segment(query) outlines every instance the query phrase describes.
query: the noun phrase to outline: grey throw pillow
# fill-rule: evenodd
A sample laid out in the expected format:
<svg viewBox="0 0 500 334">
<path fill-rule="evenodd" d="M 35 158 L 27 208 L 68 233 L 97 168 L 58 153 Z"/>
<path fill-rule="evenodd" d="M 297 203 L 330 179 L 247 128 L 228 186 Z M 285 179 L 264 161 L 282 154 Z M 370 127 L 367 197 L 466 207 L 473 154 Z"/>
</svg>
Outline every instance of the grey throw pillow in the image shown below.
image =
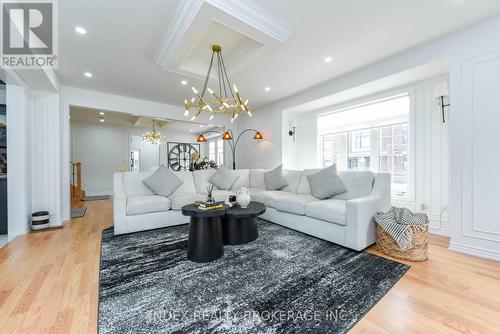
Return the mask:
<svg viewBox="0 0 500 334">
<path fill-rule="evenodd" d="M 282 170 L 282 165 L 279 165 L 279 166 L 272 170 L 268 172 L 264 173 L 264 178 L 267 190 L 279 190 L 285 187 L 289 184 L 287 180 L 283 177 Z"/>
<path fill-rule="evenodd" d="M 218 188 L 224 190 L 230 190 L 233 185 L 239 177 L 235 175 L 223 165 L 221 165 L 216 172 L 209 180 L 209 182 Z"/>
<path fill-rule="evenodd" d="M 149 177 L 142 181 L 151 191 L 157 195 L 167 197 L 183 184 L 183 181 L 176 176 L 175 173 L 168 169 L 166 166 L 163 165 L 158 168 L 158 170 Z"/>
<path fill-rule="evenodd" d="M 312 175 L 307 175 L 310 186 L 312 195 L 319 199 L 326 199 L 339 194 L 347 192 L 345 187 L 339 176 L 335 164 Z"/>
</svg>

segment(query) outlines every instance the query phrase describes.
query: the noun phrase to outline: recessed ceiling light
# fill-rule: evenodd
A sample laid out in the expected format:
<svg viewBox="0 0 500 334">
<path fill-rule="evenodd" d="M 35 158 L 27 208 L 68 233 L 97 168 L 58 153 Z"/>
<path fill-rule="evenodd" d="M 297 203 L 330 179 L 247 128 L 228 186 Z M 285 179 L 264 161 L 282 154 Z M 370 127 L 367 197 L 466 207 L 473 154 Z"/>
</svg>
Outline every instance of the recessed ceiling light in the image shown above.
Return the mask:
<svg viewBox="0 0 500 334">
<path fill-rule="evenodd" d="M 182 85 L 186 85 L 189 83 L 185 80 L 182 80 L 181 83 Z"/>
<path fill-rule="evenodd" d="M 199 127 L 202 128 L 205 126 L 202 124 L 200 124 Z"/>
<path fill-rule="evenodd" d="M 86 29 L 82 27 L 78 26 L 76 26 L 75 29 L 76 32 L 83 35 L 87 33 Z"/>
<path fill-rule="evenodd" d="M 333 58 L 329 56 L 327 57 L 325 57 L 324 60 L 325 63 L 329 63 L 332 62 Z"/>
<path fill-rule="evenodd" d="M 194 130 L 192 129 L 190 129 L 190 132 L 194 132 Z"/>
<path fill-rule="evenodd" d="M 101 111 L 100 113 L 99 111 L 99 115 L 103 116 L 105 113 Z"/>
<path fill-rule="evenodd" d="M 101 123 L 104 122 L 104 118 L 100 118 L 99 120 Z"/>
<path fill-rule="evenodd" d="M 269 87 L 265 87 L 265 91 L 269 91 L 272 89 Z"/>
<path fill-rule="evenodd" d="M 92 73 L 88 72 L 84 72 L 84 76 L 88 78 L 91 78 L 92 77 Z"/>
</svg>

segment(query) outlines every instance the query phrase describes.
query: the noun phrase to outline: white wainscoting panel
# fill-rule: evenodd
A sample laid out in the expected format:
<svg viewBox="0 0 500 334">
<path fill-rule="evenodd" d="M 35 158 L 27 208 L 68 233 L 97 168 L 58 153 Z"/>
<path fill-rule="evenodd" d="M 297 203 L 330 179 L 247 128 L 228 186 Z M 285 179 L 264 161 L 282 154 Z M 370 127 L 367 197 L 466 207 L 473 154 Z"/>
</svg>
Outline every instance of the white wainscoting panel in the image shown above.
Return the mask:
<svg viewBox="0 0 500 334">
<path fill-rule="evenodd" d="M 51 225 L 57 226 L 62 224 L 61 179 L 61 136 L 62 126 L 58 95 L 33 92 L 31 102 L 31 183 L 32 211 L 49 211 Z"/>
<path fill-rule="evenodd" d="M 470 59 L 466 64 L 464 73 L 471 84 L 466 106 L 470 106 L 469 123 L 471 130 L 471 150 L 470 163 L 471 173 L 468 186 L 470 190 L 469 199 L 472 206 L 469 215 L 469 219 L 465 219 L 463 230 L 464 235 L 493 241 L 500 242 L 500 219 L 499 210 L 500 198 L 498 197 L 500 186 L 499 168 L 500 164 L 499 145 L 498 135 L 499 131 L 497 126 L 500 122 L 500 104 L 499 100 L 500 74 L 500 51 Z"/>
<path fill-rule="evenodd" d="M 498 170 L 500 163 L 500 156 L 498 152 L 498 125 L 500 121 L 500 101 L 499 97 L 500 77 L 500 49 L 465 59 L 459 63 L 460 73 L 456 75 L 457 106 L 456 110 L 458 119 L 455 130 L 460 132 L 460 138 L 456 138 L 461 144 L 456 154 L 461 157 L 460 161 L 461 165 L 456 167 L 455 171 L 460 177 L 454 185 L 457 194 L 456 199 L 455 218 L 460 219 L 458 228 L 454 228 L 450 245 L 450 249 L 469 254 L 494 259 L 500 261 L 500 201 L 499 197 L 500 181 Z"/>
</svg>

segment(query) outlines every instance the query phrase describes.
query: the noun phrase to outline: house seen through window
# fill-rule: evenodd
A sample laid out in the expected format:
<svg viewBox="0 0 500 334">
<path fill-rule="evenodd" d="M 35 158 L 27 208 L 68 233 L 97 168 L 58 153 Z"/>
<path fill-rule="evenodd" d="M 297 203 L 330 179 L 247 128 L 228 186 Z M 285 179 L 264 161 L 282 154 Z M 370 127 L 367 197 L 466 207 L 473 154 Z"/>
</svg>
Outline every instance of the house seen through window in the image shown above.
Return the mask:
<svg viewBox="0 0 500 334">
<path fill-rule="evenodd" d="M 339 170 L 386 172 L 391 174 L 393 194 L 397 196 L 407 196 L 410 186 L 408 157 L 409 159 L 409 149 L 408 136 L 409 128 L 408 124 L 410 108 L 410 100 L 407 94 L 381 100 L 318 116 L 318 128 L 321 165 L 325 167 L 335 164 Z"/>
</svg>

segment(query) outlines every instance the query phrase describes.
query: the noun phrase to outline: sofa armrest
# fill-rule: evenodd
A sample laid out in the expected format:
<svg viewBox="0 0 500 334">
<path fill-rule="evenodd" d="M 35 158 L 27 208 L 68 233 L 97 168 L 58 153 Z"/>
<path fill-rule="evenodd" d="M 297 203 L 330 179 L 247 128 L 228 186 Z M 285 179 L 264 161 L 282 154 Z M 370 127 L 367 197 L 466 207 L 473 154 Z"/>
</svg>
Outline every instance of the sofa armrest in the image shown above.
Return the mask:
<svg viewBox="0 0 500 334">
<path fill-rule="evenodd" d="M 114 235 L 126 233 L 128 232 L 128 227 L 126 217 L 126 206 L 127 200 L 123 185 L 123 173 L 119 172 L 113 174 L 113 207 L 114 229 Z"/>
<path fill-rule="evenodd" d="M 362 250 L 376 242 L 374 215 L 379 212 L 384 210 L 385 200 L 379 196 L 370 196 L 346 201 L 346 242 L 348 247 L 358 250 Z"/>
</svg>

